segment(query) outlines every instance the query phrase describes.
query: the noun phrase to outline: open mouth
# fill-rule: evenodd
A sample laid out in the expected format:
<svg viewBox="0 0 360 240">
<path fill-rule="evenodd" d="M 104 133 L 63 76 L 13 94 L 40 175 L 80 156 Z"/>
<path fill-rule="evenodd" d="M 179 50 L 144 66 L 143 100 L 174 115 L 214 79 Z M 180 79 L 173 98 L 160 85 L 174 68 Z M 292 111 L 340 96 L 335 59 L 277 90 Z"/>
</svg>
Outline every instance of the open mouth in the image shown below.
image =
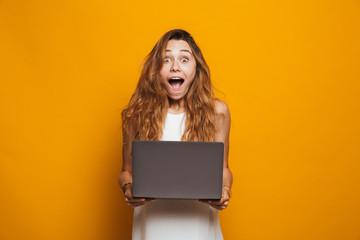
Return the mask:
<svg viewBox="0 0 360 240">
<path fill-rule="evenodd" d="M 184 79 L 180 78 L 176 78 L 178 77 L 174 78 L 170 78 L 168 81 L 171 87 L 175 90 L 181 89 L 180 88 L 184 82 Z"/>
</svg>

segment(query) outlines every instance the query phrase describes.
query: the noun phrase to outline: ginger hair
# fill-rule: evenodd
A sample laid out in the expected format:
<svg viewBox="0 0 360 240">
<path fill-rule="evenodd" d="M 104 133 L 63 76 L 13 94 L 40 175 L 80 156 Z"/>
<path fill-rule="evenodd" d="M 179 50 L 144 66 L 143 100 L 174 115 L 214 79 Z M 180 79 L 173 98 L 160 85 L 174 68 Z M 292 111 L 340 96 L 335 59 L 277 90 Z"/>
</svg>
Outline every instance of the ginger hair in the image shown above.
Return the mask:
<svg viewBox="0 0 360 240">
<path fill-rule="evenodd" d="M 181 140 L 186 141 L 214 141 L 216 129 L 215 124 L 215 100 L 210 75 L 210 71 L 200 49 L 195 42 L 193 38 L 187 31 L 180 29 L 175 29 L 167 32 L 159 39 L 151 51 L 146 57 L 142 66 L 140 77 L 136 88 L 128 104 L 122 111 L 122 124 L 123 134 L 129 135 L 131 133 L 135 140 L 150 140 L 157 141 L 161 139 L 162 135 L 162 131 L 169 104 L 169 101 L 165 86 L 160 77 L 160 70 L 164 61 L 165 51 L 167 44 L 169 40 L 184 40 L 189 44 L 196 61 L 196 73 L 193 81 L 188 91 L 184 97 L 186 117 L 185 130 Z"/>
</svg>

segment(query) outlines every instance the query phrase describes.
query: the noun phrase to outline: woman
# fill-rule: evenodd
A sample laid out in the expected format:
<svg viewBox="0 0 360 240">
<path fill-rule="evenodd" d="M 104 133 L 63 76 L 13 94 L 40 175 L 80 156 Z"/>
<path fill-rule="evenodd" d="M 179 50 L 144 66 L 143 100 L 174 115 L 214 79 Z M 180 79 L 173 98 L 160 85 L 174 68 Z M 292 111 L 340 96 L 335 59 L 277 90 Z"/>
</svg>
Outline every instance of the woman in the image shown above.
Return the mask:
<svg viewBox="0 0 360 240">
<path fill-rule="evenodd" d="M 127 204 L 134 207 L 133 231 L 132 240 L 188 239 L 223 239 L 218 218 L 218 210 L 224 210 L 228 205 L 232 183 L 232 175 L 228 165 L 230 118 L 229 110 L 225 102 L 215 99 L 210 78 L 210 72 L 201 51 L 190 34 L 182 29 L 174 29 L 164 34 L 160 39 L 147 57 L 144 63 L 138 85 L 127 106 L 122 112 L 123 126 L 123 168 L 119 178 L 119 183 L 123 190 Z M 131 143 L 134 139 L 141 140 L 197 141 L 215 141 L 224 143 L 223 191 L 222 198 L 218 201 L 175 200 L 157 199 L 141 199 L 132 197 L 132 174 Z"/>
</svg>

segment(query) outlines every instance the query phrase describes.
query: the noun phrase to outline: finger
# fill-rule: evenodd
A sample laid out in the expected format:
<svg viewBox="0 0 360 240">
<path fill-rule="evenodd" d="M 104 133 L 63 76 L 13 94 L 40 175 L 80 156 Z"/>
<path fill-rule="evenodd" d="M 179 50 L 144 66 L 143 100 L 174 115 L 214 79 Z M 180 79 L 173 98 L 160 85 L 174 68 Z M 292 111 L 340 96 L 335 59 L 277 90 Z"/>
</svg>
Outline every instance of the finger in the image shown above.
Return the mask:
<svg viewBox="0 0 360 240">
<path fill-rule="evenodd" d="M 131 202 L 131 206 L 135 207 L 143 205 L 148 202 L 151 202 L 155 200 L 156 199 L 146 199 L 143 201 L 135 202 Z"/>
<path fill-rule="evenodd" d="M 222 198 L 218 201 L 214 201 L 213 203 L 216 204 L 220 205 L 218 204 L 223 204 L 227 201 L 229 200 L 229 195 L 226 193 L 225 193 Z"/>
<path fill-rule="evenodd" d="M 213 207 L 219 210 L 222 210 L 226 208 L 228 206 L 226 205 L 217 205 L 213 206 Z"/>
<path fill-rule="evenodd" d="M 202 199 L 198 200 L 203 203 L 205 203 L 219 210 L 221 210 L 227 207 L 227 206 L 229 202 L 229 201 L 225 199 L 221 199 L 217 201 L 207 200 L 200 200 Z"/>
<path fill-rule="evenodd" d="M 221 199 L 221 201 L 219 201 L 219 203 L 224 204 L 225 202 L 229 202 L 229 197 L 225 195 L 224 198 Z"/>
<path fill-rule="evenodd" d="M 200 202 L 208 205 L 211 206 L 212 202 L 208 200 L 199 200 Z"/>
<path fill-rule="evenodd" d="M 127 186 L 127 190 L 125 192 L 125 196 L 126 196 L 131 199 L 133 198 L 132 190 L 131 183 L 128 188 Z"/>
<path fill-rule="evenodd" d="M 229 190 L 225 190 L 223 194 L 223 197 L 229 199 L 231 198 L 231 191 Z"/>
<path fill-rule="evenodd" d="M 145 199 L 132 199 L 128 202 L 135 203 L 141 203 L 145 202 Z"/>
<path fill-rule="evenodd" d="M 228 206 L 229 202 L 227 201 L 223 202 L 222 204 L 216 203 L 209 204 L 212 206 L 216 208 L 226 208 Z"/>
<path fill-rule="evenodd" d="M 225 209 L 225 206 L 216 206 L 218 205 L 214 206 L 212 205 L 210 206 L 218 210 L 222 210 Z"/>
<path fill-rule="evenodd" d="M 219 201 L 209 201 L 209 204 L 216 206 L 220 206 L 223 205 L 224 200 L 222 199 Z"/>
<path fill-rule="evenodd" d="M 214 204 L 210 204 L 210 206 L 217 208 L 221 207 L 222 206 L 224 205 Z"/>
<path fill-rule="evenodd" d="M 132 207 L 135 207 L 140 206 L 145 204 L 145 202 L 129 202 L 128 205 Z"/>
<path fill-rule="evenodd" d="M 217 200 L 208 200 L 209 203 L 217 203 L 221 201 L 221 199 Z"/>
</svg>

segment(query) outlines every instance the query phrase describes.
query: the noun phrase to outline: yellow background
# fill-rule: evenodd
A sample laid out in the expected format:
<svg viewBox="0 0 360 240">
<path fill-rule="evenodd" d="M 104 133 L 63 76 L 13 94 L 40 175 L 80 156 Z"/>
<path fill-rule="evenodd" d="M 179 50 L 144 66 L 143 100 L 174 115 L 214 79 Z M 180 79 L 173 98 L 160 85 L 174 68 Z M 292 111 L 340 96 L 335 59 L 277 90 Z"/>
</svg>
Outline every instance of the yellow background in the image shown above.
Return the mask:
<svg viewBox="0 0 360 240">
<path fill-rule="evenodd" d="M 234 176 L 233 196 L 228 209 L 219 213 L 225 239 L 262 240 L 360 240 L 360 111 L 360 2 L 355 0 L 343 1 L 278 1 L 253 0 L 233 1 L 136 1 L 94 0 L 90 1 L 0 0 L 0 240 L 65 240 L 131 239 L 132 210 L 124 203 L 122 194 L 117 184 L 117 176 L 121 169 L 121 147 L 120 112 L 130 98 L 138 79 L 142 60 L 164 33 L 172 28 L 183 28 L 192 34 L 202 50 L 211 70 L 218 97 L 226 101 L 230 108 L 232 119 L 229 163 Z"/>
</svg>

